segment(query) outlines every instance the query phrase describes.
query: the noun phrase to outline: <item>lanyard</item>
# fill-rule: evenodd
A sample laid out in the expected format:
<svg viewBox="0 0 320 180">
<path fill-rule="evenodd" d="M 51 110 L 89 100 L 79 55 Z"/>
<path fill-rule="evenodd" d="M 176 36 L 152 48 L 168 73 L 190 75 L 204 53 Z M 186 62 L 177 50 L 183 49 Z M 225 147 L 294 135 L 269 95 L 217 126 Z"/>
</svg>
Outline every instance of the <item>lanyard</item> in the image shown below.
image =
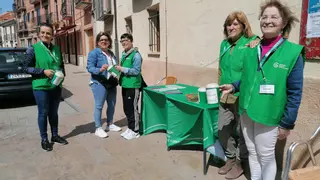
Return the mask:
<svg viewBox="0 0 320 180">
<path fill-rule="evenodd" d="M 53 54 L 52 53 L 48 48 L 48 47 L 45 46 L 41 40 L 41 45 L 44 46 L 44 47 L 51 57 L 54 59 L 55 63 L 56 63 L 60 62 L 57 60 L 55 55 Z"/>
<path fill-rule="evenodd" d="M 224 56 L 224 55 L 231 47 L 235 45 L 236 44 L 232 44 L 224 50 L 220 56 L 219 59 L 223 56 Z"/>
<path fill-rule="evenodd" d="M 235 44 L 232 44 L 225 49 L 224 50 L 221 54 L 220 56 L 210 63 L 209 63 L 202 67 L 206 67 L 214 63 L 220 59 L 222 58 L 220 57 L 223 57 L 226 52 L 233 46 L 235 46 Z"/>
<path fill-rule="evenodd" d="M 261 46 L 259 43 L 258 48 L 258 53 L 259 63 L 260 61 L 259 65 L 261 69 L 262 67 L 265 63 L 268 58 L 272 52 L 273 52 L 283 43 L 284 39 L 282 38 L 266 53 L 262 58 L 261 55 Z"/>
<path fill-rule="evenodd" d="M 264 80 L 266 79 L 264 73 L 263 69 L 262 68 L 265 63 L 270 55 L 272 53 L 283 43 L 284 39 L 282 38 L 262 57 L 261 56 L 261 46 L 259 43 L 258 48 L 258 53 L 259 67 L 260 69 Z"/>
<path fill-rule="evenodd" d="M 103 51 L 102 52 L 106 57 L 109 65 L 109 60 L 110 58 L 111 65 L 115 65 L 116 63 L 116 61 L 114 59 L 110 54 L 110 56 Z"/>
</svg>

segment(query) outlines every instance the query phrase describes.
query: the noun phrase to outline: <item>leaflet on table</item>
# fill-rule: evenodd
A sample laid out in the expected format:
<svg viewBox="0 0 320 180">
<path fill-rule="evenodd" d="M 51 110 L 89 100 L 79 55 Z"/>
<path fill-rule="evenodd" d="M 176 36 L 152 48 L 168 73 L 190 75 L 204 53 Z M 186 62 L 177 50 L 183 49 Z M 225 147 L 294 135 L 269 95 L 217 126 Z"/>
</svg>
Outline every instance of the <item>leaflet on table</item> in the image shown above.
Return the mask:
<svg viewBox="0 0 320 180">
<path fill-rule="evenodd" d="M 166 94 L 184 94 L 179 90 L 172 90 L 164 92 Z"/>
<path fill-rule="evenodd" d="M 150 90 L 159 91 L 157 92 L 162 92 L 176 90 L 185 88 L 185 87 L 174 85 L 165 85 L 167 86 L 163 86 L 159 87 L 160 86 L 155 87 L 151 87 Z"/>
<path fill-rule="evenodd" d="M 166 87 L 171 88 L 180 89 L 184 89 L 185 87 L 177 85 L 166 85 Z"/>
<path fill-rule="evenodd" d="M 152 90 L 160 92 L 163 92 L 171 90 L 178 90 L 176 88 L 172 88 L 162 87 L 153 87 L 149 89 Z"/>
</svg>

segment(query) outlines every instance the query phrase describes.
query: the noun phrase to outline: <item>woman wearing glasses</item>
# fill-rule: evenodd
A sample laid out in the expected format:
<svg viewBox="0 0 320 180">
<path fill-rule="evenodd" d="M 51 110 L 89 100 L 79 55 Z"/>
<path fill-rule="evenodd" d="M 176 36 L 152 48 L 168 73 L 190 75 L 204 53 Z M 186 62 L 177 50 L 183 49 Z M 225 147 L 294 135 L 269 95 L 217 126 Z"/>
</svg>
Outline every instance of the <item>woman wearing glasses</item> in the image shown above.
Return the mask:
<svg viewBox="0 0 320 180">
<path fill-rule="evenodd" d="M 232 84 L 222 85 L 223 96 L 227 94 L 240 91 L 239 107 L 239 111 L 243 134 L 247 148 L 249 152 L 249 161 L 252 180 L 264 180 L 275 179 L 277 169 L 275 158 L 275 146 L 277 139 L 285 139 L 294 127 L 298 111 L 301 101 L 303 85 L 304 51 L 304 47 L 288 41 L 287 39 L 294 23 L 298 20 L 287 6 L 276 0 L 272 0 L 261 6 L 260 21 L 260 26 L 263 36 L 261 43 L 257 48 L 248 51 L 243 67 L 243 74 L 240 80 Z"/>
<path fill-rule="evenodd" d="M 107 131 L 121 131 L 121 128 L 113 124 L 113 119 L 115 110 L 117 90 L 118 80 L 110 74 L 107 70 L 109 66 L 117 64 L 117 60 L 113 52 L 110 50 L 112 46 L 112 40 L 109 34 L 105 32 L 100 32 L 96 37 L 96 45 L 97 47 L 88 54 L 87 69 L 91 76 L 90 86 L 92 90 L 94 98 L 95 105 L 94 110 L 94 118 L 96 130 L 95 135 L 102 138 L 108 137 Z M 105 101 L 107 102 L 107 108 L 106 112 L 107 118 L 107 123 L 106 130 L 102 129 L 101 118 L 102 111 Z"/>
</svg>

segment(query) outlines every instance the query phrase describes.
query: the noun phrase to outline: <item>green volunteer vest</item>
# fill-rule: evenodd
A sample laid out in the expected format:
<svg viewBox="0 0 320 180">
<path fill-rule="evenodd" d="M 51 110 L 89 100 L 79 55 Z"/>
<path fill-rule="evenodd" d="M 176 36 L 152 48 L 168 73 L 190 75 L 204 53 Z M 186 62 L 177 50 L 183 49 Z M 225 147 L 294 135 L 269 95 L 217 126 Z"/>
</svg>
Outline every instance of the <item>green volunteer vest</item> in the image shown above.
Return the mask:
<svg viewBox="0 0 320 180">
<path fill-rule="evenodd" d="M 223 40 L 220 47 L 220 56 L 219 69 L 221 73 L 220 80 L 220 85 L 225 84 L 230 84 L 240 79 L 242 74 L 243 63 L 244 57 L 245 59 L 246 50 L 250 48 L 245 45 L 249 43 L 249 42 L 257 38 L 257 36 L 254 36 L 250 38 L 246 38 L 245 36 L 242 36 L 237 42 L 235 46 L 233 47 L 232 52 L 230 55 L 231 47 L 230 49 L 231 43 L 227 40 Z M 238 96 L 239 92 L 234 95 Z"/>
<path fill-rule="evenodd" d="M 141 86 L 142 79 L 141 78 L 141 73 L 138 74 L 140 75 L 125 75 L 122 73 L 120 77 L 120 85 L 124 88 L 140 88 Z M 125 58 L 125 54 L 122 55 L 121 61 L 120 65 L 123 67 L 128 68 L 132 68 L 133 66 L 133 61 L 134 57 L 137 52 L 135 49 L 131 54 L 126 57 Z"/>
<path fill-rule="evenodd" d="M 56 61 L 48 52 L 48 49 L 40 42 L 33 45 L 32 45 L 34 50 L 36 62 L 35 60 L 35 66 L 36 68 L 49 69 L 55 70 L 59 69 L 62 62 L 60 49 L 59 46 L 53 45 L 51 52 L 56 57 Z M 52 84 L 50 79 L 46 77 L 42 78 L 32 80 L 32 88 L 35 90 L 47 90 L 52 89 L 57 86 Z"/>
<path fill-rule="evenodd" d="M 263 82 L 262 71 L 257 71 L 258 67 L 258 57 L 257 48 L 252 49 L 251 52 L 246 54 L 246 58 L 243 65 L 243 74 L 241 80 L 239 106 L 239 112 L 240 116 L 246 109 L 247 115 L 254 121 L 269 126 L 277 126 L 282 119 L 287 99 L 286 85 L 288 76 L 292 70 L 300 54 L 304 55 L 304 47 L 285 40 L 278 48 L 268 59 L 262 67 L 264 73 L 268 84 L 274 84 L 275 88 L 275 92 L 274 95 L 260 94 L 259 92 L 261 83 Z"/>
</svg>

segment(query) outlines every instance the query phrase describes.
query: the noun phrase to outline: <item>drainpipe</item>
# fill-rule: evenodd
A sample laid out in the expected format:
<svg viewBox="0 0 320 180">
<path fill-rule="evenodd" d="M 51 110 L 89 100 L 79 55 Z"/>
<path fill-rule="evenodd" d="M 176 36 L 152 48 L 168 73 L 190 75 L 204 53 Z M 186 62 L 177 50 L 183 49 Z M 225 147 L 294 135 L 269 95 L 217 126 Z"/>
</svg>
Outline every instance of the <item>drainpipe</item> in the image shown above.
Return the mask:
<svg viewBox="0 0 320 180">
<path fill-rule="evenodd" d="M 75 51 L 75 61 L 77 67 L 79 63 L 78 62 L 78 57 L 77 46 L 77 42 L 76 29 L 76 25 L 74 28 L 74 38 L 75 42 L 74 40 L 75 45 L 74 43 Z M 72 0 L 73 17 L 73 21 L 74 21 L 73 23 L 75 24 L 75 9 L 74 4 L 75 4 L 74 0 Z"/>
<path fill-rule="evenodd" d="M 165 67 L 166 65 L 165 69 L 166 67 L 165 71 L 165 75 L 167 78 L 168 74 L 168 36 L 167 21 L 167 0 L 164 0 L 165 6 Z"/>
<path fill-rule="evenodd" d="M 67 47 L 68 59 L 68 63 L 72 62 L 70 60 L 70 52 L 71 54 L 70 49 L 69 38 L 69 34 L 67 31 L 66 35 L 67 41 Z"/>
<path fill-rule="evenodd" d="M 117 58 L 119 63 L 120 61 L 119 52 L 119 48 L 118 35 L 117 20 L 117 7 L 116 0 L 113 0 L 114 10 L 114 19 L 115 27 L 114 25 L 115 29 L 115 37 L 114 41 L 115 49 L 115 55 Z"/>
</svg>

